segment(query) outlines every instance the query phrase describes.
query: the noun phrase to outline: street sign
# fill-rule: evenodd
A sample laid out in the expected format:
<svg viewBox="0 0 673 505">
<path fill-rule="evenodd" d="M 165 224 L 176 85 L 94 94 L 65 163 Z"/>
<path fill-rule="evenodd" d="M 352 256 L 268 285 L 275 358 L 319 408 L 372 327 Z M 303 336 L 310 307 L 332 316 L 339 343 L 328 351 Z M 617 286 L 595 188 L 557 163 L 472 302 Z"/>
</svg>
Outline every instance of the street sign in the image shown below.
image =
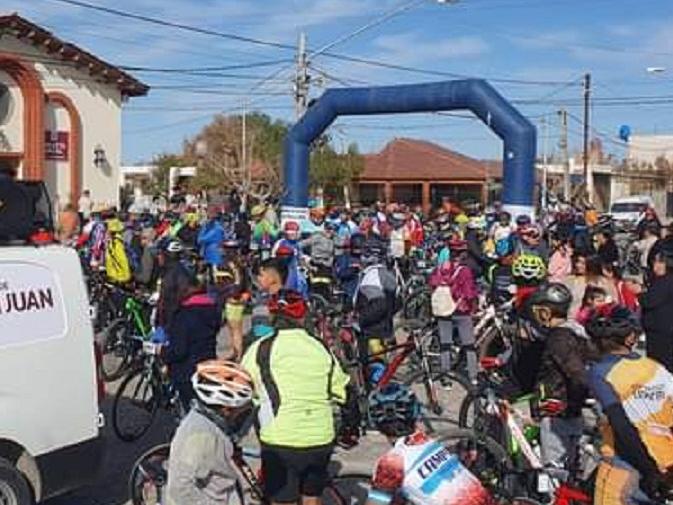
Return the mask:
<svg viewBox="0 0 673 505">
<path fill-rule="evenodd" d="M 45 159 L 49 160 L 64 161 L 68 161 L 69 157 L 69 132 L 65 131 L 51 131 L 47 130 L 45 133 Z"/>
</svg>

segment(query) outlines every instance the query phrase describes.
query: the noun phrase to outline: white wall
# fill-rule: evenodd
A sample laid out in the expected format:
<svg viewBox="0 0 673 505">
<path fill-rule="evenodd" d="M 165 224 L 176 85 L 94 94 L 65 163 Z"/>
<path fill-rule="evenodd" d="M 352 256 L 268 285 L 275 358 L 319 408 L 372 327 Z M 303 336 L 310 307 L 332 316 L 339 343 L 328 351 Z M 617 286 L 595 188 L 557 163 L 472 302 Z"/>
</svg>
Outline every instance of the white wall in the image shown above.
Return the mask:
<svg viewBox="0 0 673 505">
<path fill-rule="evenodd" d="M 673 135 L 632 135 L 629 140 L 629 151 L 628 155 L 629 159 L 634 161 L 654 164 L 657 158 L 662 157 L 673 163 Z"/>
<path fill-rule="evenodd" d="M 45 93 L 52 91 L 60 91 L 69 97 L 74 103 L 80 113 L 82 128 L 82 181 L 81 188 L 91 190 L 93 200 L 98 203 L 118 203 L 118 192 L 119 170 L 121 162 L 121 108 L 122 100 L 121 93 L 114 84 L 104 84 L 95 81 L 95 76 L 90 76 L 85 68 L 77 69 L 70 64 L 47 62 L 46 54 L 29 44 L 24 43 L 12 37 L 1 37 L 0 42 L 0 52 L 16 52 L 26 60 L 25 53 L 33 54 L 37 60 L 34 64 L 35 68 L 42 77 Z M 102 169 L 93 166 L 94 150 L 97 145 L 102 145 L 109 165 Z M 56 191 L 63 191 L 59 178 Z M 46 166 L 46 170 L 50 170 L 54 167 Z"/>
</svg>

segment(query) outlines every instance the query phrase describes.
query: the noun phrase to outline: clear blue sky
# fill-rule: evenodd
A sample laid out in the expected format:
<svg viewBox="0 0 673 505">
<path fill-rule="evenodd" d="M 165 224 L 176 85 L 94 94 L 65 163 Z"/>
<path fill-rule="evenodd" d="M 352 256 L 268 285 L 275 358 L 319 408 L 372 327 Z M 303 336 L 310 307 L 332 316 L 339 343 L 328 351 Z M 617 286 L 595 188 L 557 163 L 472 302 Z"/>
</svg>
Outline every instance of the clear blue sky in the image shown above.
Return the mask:
<svg viewBox="0 0 673 505">
<path fill-rule="evenodd" d="M 564 104 L 575 118 L 582 117 L 580 77 L 587 71 L 593 73 L 595 104 L 592 111 L 593 126 L 603 135 L 605 148 L 621 156 L 623 148 L 613 143 L 620 125 L 629 124 L 635 133 L 673 132 L 673 2 L 669 0 L 462 0 L 456 5 L 439 4 L 434 0 L 429 1 L 332 49 L 338 53 L 399 65 L 495 79 L 493 84 L 509 99 L 543 102 L 519 105 L 520 110 L 538 124 L 545 114 L 549 123 L 549 152 L 554 149 L 558 140 L 557 108 Z M 252 107 L 288 121 L 293 119 L 291 91 L 292 63 L 226 71 L 226 75 L 213 76 L 133 72 L 138 77 L 154 87 L 148 97 L 132 99 L 125 107 L 123 157 L 128 164 L 150 159 L 154 154 L 180 150 L 183 139 L 197 132 L 215 112 L 239 108 L 248 94 Z M 3 0 L 2 10 L 15 11 L 117 65 L 169 68 L 216 67 L 282 60 L 295 57 L 290 51 L 157 26 L 47 0 Z M 310 48 L 319 48 L 353 31 L 408 0 L 86 0 L 95 4 L 213 30 L 294 45 L 301 30 L 307 32 Z M 479 158 L 501 158 L 501 143 L 478 121 L 426 114 L 409 116 L 342 118 L 331 131 L 337 146 L 356 140 L 364 151 L 374 151 L 396 136 L 423 138 Z M 432 76 L 376 67 L 320 56 L 312 60 L 314 77 L 323 72 L 326 87 L 348 84 L 389 84 L 441 80 Z M 572 118 L 570 124 L 571 149 L 581 143 L 581 125 Z M 669 71 L 659 74 L 646 73 L 646 67 L 667 67 Z M 499 80 L 544 81 L 548 84 L 507 83 Z M 655 102 L 637 97 L 668 97 Z M 260 86 L 261 79 L 274 73 L 278 74 Z M 313 86 L 312 95 L 317 97 L 323 89 Z M 544 142 L 541 129 L 539 153 Z"/>
</svg>

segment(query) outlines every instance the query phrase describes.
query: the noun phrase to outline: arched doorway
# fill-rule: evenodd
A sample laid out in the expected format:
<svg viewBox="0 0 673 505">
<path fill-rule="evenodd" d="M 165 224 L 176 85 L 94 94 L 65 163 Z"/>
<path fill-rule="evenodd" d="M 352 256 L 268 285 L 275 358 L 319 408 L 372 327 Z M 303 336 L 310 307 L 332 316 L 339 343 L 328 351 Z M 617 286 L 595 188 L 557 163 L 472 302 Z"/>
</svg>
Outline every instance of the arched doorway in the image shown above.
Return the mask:
<svg viewBox="0 0 673 505">
<path fill-rule="evenodd" d="M 4 71 L 17 83 L 23 98 L 23 148 L 21 152 L 4 153 L 4 158 L 13 163 L 22 163 L 22 179 L 41 180 L 43 176 L 44 144 L 44 91 L 39 76 L 33 67 L 14 55 L 0 52 L 0 70 Z"/>
<path fill-rule="evenodd" d="M 55 106 L 64 108 L 67 112 L 69 120 L 69 187 L 70 203 L 76 206 L 81 192 L 81 181 L 82 177 L 81 172 L 81 121 L 79 113 L 73 102 L 68 96 L 61 92 L 48 92 L 47 99 L 49 103 Z"/>
<path fill-rule="evenodd" d="M 309 156 L 312 142 L 321 135 L 339 115 L 365 115 L 458 110 L 470 110 L 503 140 L 504 147 L 503 162 L 503 203 L 513 215 L 532 214 L 535 176 L 536 128 L 487 82 L 478 78 L 456 81 L 381 87 L 329 89 L 311 106 L 299 122 L 295 124 L 286 137 L 284 149 L 284 183 L 283 214 L 285 218 L 301 219 L 307 216 L 309 180 Z"/>
</svg>

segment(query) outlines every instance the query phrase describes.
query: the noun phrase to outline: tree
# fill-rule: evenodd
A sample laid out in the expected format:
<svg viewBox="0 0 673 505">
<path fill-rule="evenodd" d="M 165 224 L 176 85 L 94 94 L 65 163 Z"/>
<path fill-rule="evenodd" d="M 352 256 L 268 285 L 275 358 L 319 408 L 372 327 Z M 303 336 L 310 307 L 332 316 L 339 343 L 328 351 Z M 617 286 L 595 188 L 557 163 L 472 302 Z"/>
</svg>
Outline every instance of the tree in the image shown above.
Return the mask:
<svg viewBox="0 0 673 505">
<path fill-rule="evenodd" d="M 260 113 L 252 113 L 246 116 L 246 138 L 247 156 L 243 156 L 243 117 L 218 115 L 192 139 L 186 141 L 184 145 L 184 158 L 198 166 L 197 176 L 191 181 L 191 186 L 196 189 L 228 191 L 235 188 L 243 197 L 248 196 L 260 200 L 281 192 L 280 175 L 283 141 L 288 129 L 288 124 Z M 200 142 L 205 142 L 206 152 L 200 157 L 197 148 Z"/>
<path fill-rule="evenodd" d="M 323 138 L 316 143 L 311 160 L 310 181 L 313 188 L 319 192 L 322 191 L 328 200 L 345 201 L 349 204 L 349 190 L 352 183 L 360 174 L 364 167 L 364 159 L 360 153 L 356 143 L 349 144 L 346 152 L 341 154 L 336 152 L 330 144 L 328 138 Z"/>
<path fill-rule="evenodd" d="M 156 167 L 152 172 L 149 180 L 143 188 L 143 192 L 156 196 L 162 196 L 168 199 L 169 187 L 169 182 L 170 168 L 175 166 L 179 167 L 188 166 L 188 164 L 183 156 L 175 154 L 163 153 L 155 157 L 152 164 Z"/>
</svg>

